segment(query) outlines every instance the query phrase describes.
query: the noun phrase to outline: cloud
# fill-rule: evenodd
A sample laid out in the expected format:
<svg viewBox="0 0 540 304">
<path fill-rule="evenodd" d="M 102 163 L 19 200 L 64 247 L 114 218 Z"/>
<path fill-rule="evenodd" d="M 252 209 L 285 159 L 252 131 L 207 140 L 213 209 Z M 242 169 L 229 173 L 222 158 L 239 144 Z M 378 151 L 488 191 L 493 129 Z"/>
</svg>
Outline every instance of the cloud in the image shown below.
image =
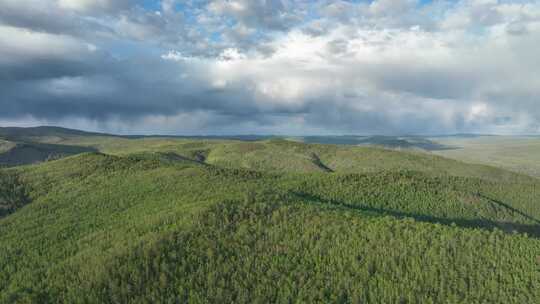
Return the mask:
<svg viewBox="0 0 540 304">
<path fill-rule="evenodd" d="M 143 1 L 24 1 L 4 0 L 0 5 L 0 121 L 58 124 L 95 130 L 129 133 L 283 133 L 306 134 L 376 133 L 381 134 L 478 132 L 527 133 L 540 131 L 540 63 L 537 59 L 540 48 L 540 5 L 533 1 L 462 0 L 457 2 L 437 1 L 422 3 L 413 0 L 360 2 L 353 1 L 221 0 L 162 1 L 151 4 Z"/>
<path fill-rule="evenodd" d="M 70 10 L 81 13 L 98 12 L 110 12 L 128 8 L 136 1 L 130 0 L 57 0 L 58 5 L 61 9 Z"/>
<path fill-rule="evenodd" d="M 208 4 L 208 11 L 218 16 L 228 17 L 232 18 L 242 26 L 249 28 L 253 28 L 257 30 L 287 30 L 293 24 L 298 21 L 294 11 L 289 11 L 287 3 L 281 0 L 257 0 L 253 1 L 243 0 L 233 0 L 231 1 L 218 0 L 212 1 Z"/>
<path fill-rule="evenodd" d="M 43 59 L 51 58 L 62 59 L 84 55 L 84 53 L 92 52 L 96 50 L 96 46 L 79 40 L 73 37 L 65 35 L 59 35 L 33 31 L 21 28 L 0 25 L 0 51 L 2 56 L 0 62 L 10 62 L 16 64 L 24 64 L 26 61 L 38 58 Z"/>
</svg>

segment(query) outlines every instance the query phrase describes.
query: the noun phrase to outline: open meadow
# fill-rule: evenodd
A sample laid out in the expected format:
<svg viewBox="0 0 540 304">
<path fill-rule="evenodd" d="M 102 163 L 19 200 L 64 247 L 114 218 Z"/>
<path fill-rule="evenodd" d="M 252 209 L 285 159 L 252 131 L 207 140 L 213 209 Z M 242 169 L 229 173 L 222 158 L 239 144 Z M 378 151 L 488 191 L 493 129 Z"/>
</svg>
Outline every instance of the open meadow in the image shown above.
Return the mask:
<svg viewBox="0 0 540 304">
<path fill-rule="evenodd" d="M 531 175 L 531 176 L 540 177 L 540 137 L 534 136 L 470 136 L 468 137 L 446 137 L 432 138 L 433 141 L 449 147 L 448 149 L 433 151 L 435 154 L 467 162 L 485 164 L 491 165 L 506 169 Z"/>
</svg>

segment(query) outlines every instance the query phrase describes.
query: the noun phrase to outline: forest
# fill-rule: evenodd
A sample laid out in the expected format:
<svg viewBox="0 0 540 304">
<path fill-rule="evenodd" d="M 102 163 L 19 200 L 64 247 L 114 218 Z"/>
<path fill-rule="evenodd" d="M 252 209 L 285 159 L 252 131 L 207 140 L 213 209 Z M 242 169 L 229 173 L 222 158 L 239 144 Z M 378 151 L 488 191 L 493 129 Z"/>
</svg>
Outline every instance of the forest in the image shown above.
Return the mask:
<svg viewBox="0 0 540 304">
<path fill-rule="evenodd" d="M 218 139 L 127 139 L 76 135 L 60 143 L 96 150 L 22 166 L 10 166 L 0 171 L 0 303 L 536 303 L 540 296 L 540 182 L 535 178 L 488 166 L 467 164 L 437 156 L 372 147 L 348 147 L 336 145 L 309 144 L 276 139 L 249 142 Z"/>
</svg>

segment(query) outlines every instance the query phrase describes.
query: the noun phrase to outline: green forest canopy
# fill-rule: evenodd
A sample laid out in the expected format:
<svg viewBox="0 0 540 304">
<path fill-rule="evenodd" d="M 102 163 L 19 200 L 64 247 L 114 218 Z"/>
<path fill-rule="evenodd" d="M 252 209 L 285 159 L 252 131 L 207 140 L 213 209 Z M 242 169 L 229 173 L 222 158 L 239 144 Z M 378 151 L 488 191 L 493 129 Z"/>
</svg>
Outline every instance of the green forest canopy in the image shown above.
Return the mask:
<svg viewBox="0 0 540 304">
<path fill-rule="evenodd" d="M 150 141 L 154 144 L 142 147 L 118 141 L 117 156 L 99 153 L 87 153 L 41 164 L 0 170 L 0 179 L 0 303 L 96 303 L 315 302 L 492 303 L 534 303 L 540 296 L 540 228 L 539 183 L 536 179 L 490 167 L 469 165 L 439 157 L 365 147 L 360 148 L 296 143 L 280 140 L 257 142 L 183 140 L 175 143 Z"/>
</svg>

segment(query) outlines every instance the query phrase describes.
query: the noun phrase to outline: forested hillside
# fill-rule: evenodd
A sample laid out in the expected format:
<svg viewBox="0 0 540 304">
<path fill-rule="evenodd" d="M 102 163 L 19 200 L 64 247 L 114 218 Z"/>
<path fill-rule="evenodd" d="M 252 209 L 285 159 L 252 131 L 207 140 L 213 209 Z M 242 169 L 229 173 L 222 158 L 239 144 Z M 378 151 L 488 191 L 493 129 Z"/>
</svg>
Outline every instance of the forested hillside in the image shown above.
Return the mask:
<svg viewBox="0 0 540 304">
<path fill-rule="evenodd" d="M 367 148 L 348 150 L 338 146 L 310 145 L 280 141 L 258 143 L 190 141 L 173 146 L 150 147 L 154 152 L 123 152 L 118 156 L 96 153 L 87 153 L 37 165 L 2 169 L 0 177 L 0 232 L 0 303 L 244 303 L 293 302 L 476 303 L 535 303 L 540 296 L 540 185 L 536 179 L 488 167 L 467 165 L 437 157 Z M 341 156 L 350 158 L 345 162 L 339 162 Z"/>
</svg>

